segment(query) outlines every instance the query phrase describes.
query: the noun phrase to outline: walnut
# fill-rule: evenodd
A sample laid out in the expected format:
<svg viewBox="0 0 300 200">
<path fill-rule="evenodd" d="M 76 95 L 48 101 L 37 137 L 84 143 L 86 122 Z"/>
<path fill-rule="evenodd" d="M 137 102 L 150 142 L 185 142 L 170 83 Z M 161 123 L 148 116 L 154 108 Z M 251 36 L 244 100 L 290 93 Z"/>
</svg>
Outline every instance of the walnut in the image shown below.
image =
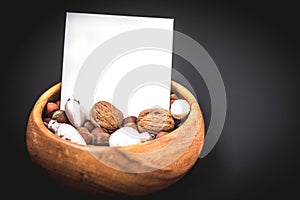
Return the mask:
<svg viewBox="0 0 300 200">
<path fill-rule="evenodd" d="M 120 128 L 124 117 L 123 118 L 123 113 L 113 105 L 110 103 L 106 101 L 98 101 L 98 102 L 94 104 L 90 111 L 89 116 L 90 114 L 90 120 L 94 126 L 104 128 L 107 132 L 111 133 Z"/>
<path fill-rule="evenodd" d="M 140 112 L 137 121 L 138 130 L 141 132 L 147 132 L 151 134 L 157 134 L 157 133 L 162 131 L 169 132 L 173 130 L 174 128 L 175 123 L 173 118 L 171 114 L 168 110 L 160 108 L 153 108 L 151 109 L 147 109 Z"/>
</svg>

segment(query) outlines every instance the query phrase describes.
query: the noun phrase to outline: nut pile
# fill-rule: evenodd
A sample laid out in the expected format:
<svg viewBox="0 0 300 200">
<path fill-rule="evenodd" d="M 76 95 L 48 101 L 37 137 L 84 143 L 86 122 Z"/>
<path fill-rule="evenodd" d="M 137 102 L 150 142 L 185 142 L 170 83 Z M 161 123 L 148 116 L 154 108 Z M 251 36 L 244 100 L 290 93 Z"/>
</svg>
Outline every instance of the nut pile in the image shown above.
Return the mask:
<svg viewBox="0 0 300 200">
<path fill-rule="evenodd" d="M 122 112 L 112 104 L 106 101 L 99 101 L 95 103 L 88 114 L 89 120 L 87 119 L 87 115 L 81 107 L 80 102 L 74 99 L 68 99 L 65 105 L 64 110 L 60 110 L 60 101 L 52 102 L 48 102 L 43 113 L 43 122 L 53 133 L 66 140 L 83 145 L 110 146 L 123 146 L 141 143 L 163 137 L 168 134 L 181 125 L 188 115 L 190 111 L 190 106 L 185 99 L 179 99 L 175 93 L 171 92 L 170 99 L 170 109 L 168 110 L 161 108 L 151 108 L 141 111 L 138 116 L 134 116 L 124 117 Z"/>
</svg>

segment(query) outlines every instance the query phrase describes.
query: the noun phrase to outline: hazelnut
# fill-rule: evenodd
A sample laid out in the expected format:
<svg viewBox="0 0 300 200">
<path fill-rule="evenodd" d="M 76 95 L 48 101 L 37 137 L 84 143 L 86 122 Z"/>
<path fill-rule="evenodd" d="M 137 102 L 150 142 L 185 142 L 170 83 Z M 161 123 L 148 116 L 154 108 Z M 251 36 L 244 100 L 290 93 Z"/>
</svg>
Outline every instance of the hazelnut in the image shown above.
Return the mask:
<svg viewBox="0 0 300 200">
<path fill-rule="evenodd" d="M 56 103 L 59 108 L 61 104 L 61 102 L 62 101 L 58 100 L 54 103 Z"/>
<path fill-rule="evenodd" d="M 123 127 L 130 127 L 136 130 L 138 130 L 136 123 L 137 119 L 137 117 L 133 116 L 129 116 L 125 118 L 124 117 L 122 124 Z"/>
<path fill-rule="evenodd" d="M 127 123 L 122 126 L 125 127 L 130 127 L 136 130 L 138 130 L 137 125 L 135 123 L 131 122 L 129 123 Z"/>
<path fill-rule="evenodd" d="M 174 101 L 179 99 L 177 95 L 175 93 L 171 93 L 170 98 L 170 107 L 174 102 Z"/>
<path fill-rule="evenodd" d="M 78 127 L 77 130 L 83 138 L 87 144 L 94 144 L 94 140 L 95 136 L 89 132 L 89 130 L 85 127 Z"/>
<path fill-rule="evenodd" d="M 170 133 L 168 132 L 162 131 L 156 134 L 156 139 L 160 138 Z"/>
<path fill-rule="evenodd" d="M 101 146 L 108 146 L 109 144 L 109 139 L 111 135 L 105 131 L 100 127 L 96 127 L 96 129 L 95 127 L 91 133 L 92 134 L 93 134 L 95 138 L 94 143 L 94 145 Z"/>
<path fill-rule="evenodd" d="M 67 116 L 64 110 L 58 110 L 54 111 L 54 112 L 51 119 L 55 120 L 60 123 L 69 123 L 68 117 Z"/>
<path fill-rule="evenodd" d="M 136 123 L 137 119 L 137 117 L 133 116 L 129 116 L 125 118 L 124 118 L 122 122 L 123 127 L 124 126 L 128 123 Z"/>
<path fill-rule="evenodd" d="M 91 120 L 86 120 L 83 125 L 83 127 L 86 127 L 91 133 L 92 131 L 95 127 L 90 121 Z"/>
<path fill-rule="evenodd" d="M 178 97 L 175 93 L 171 93 L 170 98 L 172 100 L 178 100 L 179 98 Z"/>
<path fill-rule="evenodd" d="M 43 122 L 50 123 L 48 122 L 52 119 L 49 117 L 45 117 L 44 119 L 43 117 Z"/>
<path fill-rule="evenodd" d="M 54 112 L 54 111 L 59 110 L 59 108 L 57 104 L 53 102 L 48 102 L 46 105 L 45 110 L 45 114 L 47 117 L 51 117 Z"/>
<path fill-rule="evenodd" d="M 170 107 L 174 102 L 175 100 L 171 99 L 170 102 Z"/>
</svg>

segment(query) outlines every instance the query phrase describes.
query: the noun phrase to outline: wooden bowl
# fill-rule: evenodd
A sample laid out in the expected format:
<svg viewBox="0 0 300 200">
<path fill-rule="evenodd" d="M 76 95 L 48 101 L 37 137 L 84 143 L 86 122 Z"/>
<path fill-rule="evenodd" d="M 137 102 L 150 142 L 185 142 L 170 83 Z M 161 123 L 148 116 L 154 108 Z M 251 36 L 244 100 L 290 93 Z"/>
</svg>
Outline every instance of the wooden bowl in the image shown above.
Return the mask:
<svg viewBox="0 0 300 200">
<path fill-rule="evenodd" d="M 188 101 L 191 107 L 191 111 L 182 125 L 169 134 L 157 139 L 140 144 L 121 147 L 95 146 L 91 145 L 84 146 L 69 142 L 60 138 L 51 132 L 43 123 L 42 118 L 42 114 L 47 102 L 59 100 L 60 96 L 61 83 L 56 84 L 47 90 L 39 97 L 32 110 L 27 124 L 26 141 L 29 154 L 32 161 L 38 166 L 48 175 L 58 183 L 72 190 L 78 191 L 91 196 L 136 196 L 149 194 L 164 189 L 182 178 L 191 168 L 197 160 L 203 145 L 204 139 L 204 122 L 201 110 L 194 96 L 184 87 L 176 82 L 172 81 L 172 91 Z"/>
</svg>

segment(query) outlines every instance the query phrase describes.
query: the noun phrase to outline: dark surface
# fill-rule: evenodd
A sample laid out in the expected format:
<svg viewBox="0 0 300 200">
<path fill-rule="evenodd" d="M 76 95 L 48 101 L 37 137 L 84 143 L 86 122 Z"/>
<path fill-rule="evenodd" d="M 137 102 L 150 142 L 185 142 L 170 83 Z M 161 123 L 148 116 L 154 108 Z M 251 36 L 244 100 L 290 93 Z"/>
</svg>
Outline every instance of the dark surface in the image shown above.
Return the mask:
<svg viewBox="0 0 300 200">
<path fill-rule="evenodd" d="M 4 190 L 12 198 L 19 194 L 23 198 L 55 199 L 59 198 L 78 199 L 88 199 L 88 198 L 59 187 L 42 174 L 32 165 L 27 152 L 25 140 L 25 133 L 28 116 L 37 98 L 47 89 L 61 80 L 61 70 L 63 46 L 65 11 L 71 11 L 131 15 L 170 17 L 175 17 L 175 30 L 185 33 L 199 42 L 207 51 L 215 61 L 223 78 L 227 93 L 228 109 L 226 121 L 221 137 L 214 149 L 206 158 L 200 159 L 185 177 L 167 189 L 151 195 L 134 199 L 164 199 L 168 198 L 181 199 L 257 199 L 278 198 L 290 199 L 299 195 L 299 130 L 298 126 L 299 116 L 299 52 L 299 13 L 295 4 L 288 1 L 280 3 L 250 1 L 242 4 L 237 2 L 223 3 L 212 2 L 208 3 L 183 1 L 176 3 L 171 1 L 67 1 L 63 3 L 51 1 L 24 1 L 16 2 L 10 1 L 9 5 L 2 4 L 2 49 L 4 53 L 2 71 L 2 84 L 3 89 L 2 102 L 5 111 L 3 128 L 9 131 L 2 131 L 2 142 L 3 150 L 2 167 Z M 206 87 L 202 85 L 201 78 L 189 72 L 189 67 L 184 68 L 178 60 L 173 65 L 185 74 L 193 83 L 198 84 L 197 94 L 206 119 L 210 117 L 210 103 Z"/>
</svg>

